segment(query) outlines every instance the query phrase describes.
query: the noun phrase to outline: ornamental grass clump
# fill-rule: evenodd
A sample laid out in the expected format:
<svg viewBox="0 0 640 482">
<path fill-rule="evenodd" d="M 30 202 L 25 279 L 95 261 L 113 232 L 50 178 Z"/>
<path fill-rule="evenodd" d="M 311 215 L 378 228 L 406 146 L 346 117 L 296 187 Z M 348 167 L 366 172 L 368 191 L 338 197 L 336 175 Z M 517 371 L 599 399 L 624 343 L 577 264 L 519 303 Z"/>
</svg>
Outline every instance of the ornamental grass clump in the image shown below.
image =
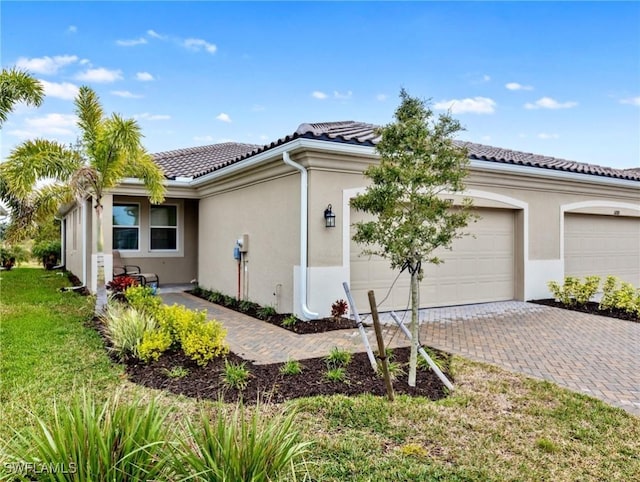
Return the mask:
<svg viewBox="0 0 640 482">
<path fill-rule="evenodd" d="M 24 431 L 17 433 L 4 449 L 4 469 L 9 470 L 13 465 L 23 467 L 27 472 L 19 475 L 18 480 L 62 481 L 84 482 L 89 481 L 107 481 L 111 482 L 147 480 L 172 480 L 168 460 L 166 421 L 168 410 L 163 408 L 154 400 L 140 400 L 128 403 L 122 401 L 119 393 L 100 406 L 90 395 L 83 391 L 67 405 L 54 405 L 55 415 L 50 423 L 35 416 L 35 424 Z M 15 480 L 15 473 L 8 477 L 1 480 Z"/>
<path fill-rule="evenodd" d="M 187 437 L 181 438 L 178 470 L 182 471 L 180 480 L 233 481 L 269 482 L 288 476 L 294 481 L 300 469 L 300 461 L 308 451 L 309 443 L 300 441 L 299 432 L 293 428 L 294 413 L 281 414 L 273 417 L 266 417 L 256 408 L 249 416 L 242 405 L 238 405 L 230 418 L 223 416 L 224 409 L 217 410 L 217 418 L 212 421 L 204 412 L 195 423 L 187 422 Z"/>
<path fill-rule="evenodd" d="M 146 332 L 154 331 L 157 325 L 156 320 L 151 316 L 146 313 L 117 302 L 111 301 L 108 305 L 106 312 L 101 318 L 104 328 L 104 333 L 110 344 L 109 350 L 113 353 L 121 360 L 131 357 L 139 358 L 138 348 L 142 341 Z"/>
</svg>

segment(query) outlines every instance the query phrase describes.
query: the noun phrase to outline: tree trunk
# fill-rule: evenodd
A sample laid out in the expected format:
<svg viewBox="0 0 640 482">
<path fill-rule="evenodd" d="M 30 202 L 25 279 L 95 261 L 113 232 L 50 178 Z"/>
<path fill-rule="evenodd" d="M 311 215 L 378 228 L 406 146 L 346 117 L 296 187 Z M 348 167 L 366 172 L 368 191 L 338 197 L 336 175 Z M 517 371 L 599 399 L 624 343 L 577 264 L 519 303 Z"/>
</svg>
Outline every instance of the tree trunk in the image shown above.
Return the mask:
<svg viewBox="0 0 640 482">
<path fill-rule="evenodd" d="M 409 364 L 408 385 L 412 387 L 416 387 L 416 376 L 419 334 L 419 281 L 418 279 L 419 273 L 417 269 L 411 274 L 411 305 L 412 313 L 410 329 L 412 338 L 411 342 L 411 346 Z"/>
<path fill-rule="evenodd" d="M 96 204 L 95 208 L 97 223 L 97 238 L 96 243 L 97 251 L 96 255 L 97 267 L 97 284 L 96 289 L 97 293 L 95 311 L 95 316 L 99 316 L 105 313 L 107 302 L 107 296 L 105 280 L 104 261 L 104 255 L 103 250 L 104 243 L 103 222 L 102 217 L 103 209 L 100 200 L 96 200 Z"/>
</svg>

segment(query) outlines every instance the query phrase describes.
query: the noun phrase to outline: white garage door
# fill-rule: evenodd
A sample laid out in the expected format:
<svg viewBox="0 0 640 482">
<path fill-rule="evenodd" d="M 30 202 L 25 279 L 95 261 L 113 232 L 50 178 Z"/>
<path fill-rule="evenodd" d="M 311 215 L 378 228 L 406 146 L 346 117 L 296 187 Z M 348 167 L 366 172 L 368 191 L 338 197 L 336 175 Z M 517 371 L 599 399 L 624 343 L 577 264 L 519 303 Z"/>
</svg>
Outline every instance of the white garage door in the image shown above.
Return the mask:
<svg viewBox="0 0 640 482">
<path fill-rule="evenodd" d="M 640 218 L 605 216 L 566 213 L 565 218 L 565 275 L 576 276 L 598 275 L 602 277 L 609 275 L 615 275 L 640 287 Z"/>
<path fill-rule="evenodd" d="M 454 305 L 493 301 L 512 300 L 514 296 L 514 225 L 515 217 L 513 211 L 496 209 L 477 209 L 481 219 L 469 226 L 466 231 L 475 234 L 454 241 L 452 250 L 438 250 L 439 257 L 446 262 L 437 266 L 429 265 L 424 266 L 425 276 L 421 283 L 420 296 L 420 307 Z M 364 247 L 352 241 L 350 254 L 351 288 L 356 305 L 361 312 L 370 312 L 367 292 L 373 288 L 378 304 L 387 293 L 398 273 L 390 269 L 388 260 L 382 258 L 360 255 Z M 381 310 L 401 310 L 407 308 L 410 289 L 410 275 L 405 271 L 397 281 L 387 300 L 378 308 Z M 351 223 L 364 219 L 363 214 L 351 209 Z M 352 226 L 351 239 L 355 232 Z"/>
</svg>

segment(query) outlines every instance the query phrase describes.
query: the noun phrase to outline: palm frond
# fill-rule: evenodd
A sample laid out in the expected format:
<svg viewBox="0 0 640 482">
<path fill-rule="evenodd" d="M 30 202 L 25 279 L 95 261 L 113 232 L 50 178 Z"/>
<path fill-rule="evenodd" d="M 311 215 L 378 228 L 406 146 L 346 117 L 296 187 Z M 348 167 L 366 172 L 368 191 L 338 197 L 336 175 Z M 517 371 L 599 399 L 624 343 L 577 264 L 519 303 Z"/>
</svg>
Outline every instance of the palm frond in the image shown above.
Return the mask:
<svg viewBox="0 0 640 482">
<path fill-rule="evenodd" d="M 3 69 L 0 73 L 0 126 L 5 122 L 16 103 L 23 102 L 37 107 L 41 105 L 44 97 L 44 88 L 42 84 L 27 72 L 23 70 L 14 68 L 10 69 Z"/>
<path fill-rule="evenodd" d="M 42 139 L 27 140 L 12 151 L 5 162 L 0 165 L 0 174 L 7 184 L 13 195 L 19 198 L 25 198 L 32 191 L 39 180 L 50 178 L 62 180 L 68 179 L 83 163 L 78 151 L 56 142 Z"/>
<path fill-rule="evenodd" d="M 104 114 L 102 106 L 98 97 L 95 91 L 87 86 L 81 86 L 78 94 L 75 100 L 75 108 L 78 119 L 78 125 L 82 132 L 82 139 L 86 149 L 88 150 L 90 156 L 93 156 L 97 141 L 100 139 L 104 121 Z"/>
<path fill-rule="evenodd" d="M 158 165 L 154 163 L 150 155 L 145 152 L 142 152 L 137 155 L 137 161 L 127 165 L 126 176 L 141 179 L 148 193 L 152 203 L 160 203 L 164 201 L 165 186 L 164 185 L 165 177 L 163 172 Z"/>
</svg>

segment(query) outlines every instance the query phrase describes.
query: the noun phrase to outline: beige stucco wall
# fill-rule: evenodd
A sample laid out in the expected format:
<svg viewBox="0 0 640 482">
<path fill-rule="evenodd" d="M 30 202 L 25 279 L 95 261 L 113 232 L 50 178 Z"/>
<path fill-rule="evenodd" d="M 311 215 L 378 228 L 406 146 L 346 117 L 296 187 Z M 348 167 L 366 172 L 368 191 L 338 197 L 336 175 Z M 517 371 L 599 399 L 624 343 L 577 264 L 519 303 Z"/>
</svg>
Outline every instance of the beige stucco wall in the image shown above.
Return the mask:
<svg viewBox="0 0 640 482">
<path fill-rule="evenodd" d="M 280 163 L 273 166 L 273 177 L 264 177 L 262 169 L 258 169 L 247 175 L 240 175 L 211 186 L 200 203 L 199 236 L 200 255 L 198 277 L 200 286 L 236 297 L 238 281 L 238 262 L 232 257 L 236 240 L 244 234 L 248 235 L 249 245 L 242 272 L 248 283 L 247 298 L 262 305 L 274 306 L 281 312 L 291 312 L 293 305 L 293 267 L 299 263 L 299 252 L 300 234 L 299 228 L 300 210 L 300 174 Z"/>
<path fill-rule="evenodd" d="M 139 265 L 142 271 L 156 273 L 159 277 L 161 285 L 168 283 L 188 283 L 197 277 L 198 249 L 198 201 L 191 199 L 166 198 L 163 204 L 176 205 L 178 214 L 178 250 L 157 252 L 150 250 L 149 233 L 150 204 L 147 197 L 125 196 L 115 195 L 112 201 L 104 202 L 105 252 L 110 253 L 112 249 L 112 207 L 114 203 L 128 202 L 140 204 L 140 230 L 139 251 L 120 251 L 121 258 L 128 264 Z"/>
</svg>

